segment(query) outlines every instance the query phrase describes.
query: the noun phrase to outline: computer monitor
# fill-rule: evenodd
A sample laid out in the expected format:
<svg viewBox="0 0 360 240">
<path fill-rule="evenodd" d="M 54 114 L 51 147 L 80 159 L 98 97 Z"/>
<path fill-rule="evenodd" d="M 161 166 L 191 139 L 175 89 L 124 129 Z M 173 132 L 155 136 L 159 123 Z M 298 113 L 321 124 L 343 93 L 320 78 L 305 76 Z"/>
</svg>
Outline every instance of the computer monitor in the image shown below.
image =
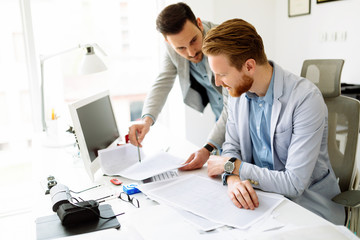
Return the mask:
<svg viewBox="0 0 360 240">
<path fill-rule="evenodd" d="M 81 157 L 84 163 L 85 168 L 92 181 L 94 180 L 94 175 L 100 167 L 98 155 L 98 150 L 107 148 L 110 146 L 115 145 L 120 136 L 117 125 L 110 98 L 109 91 L 105 91 L 77 101 L 69 105 L 70 113 L 73 123 L 75 133 L 80 151 Z"/>
</svg>

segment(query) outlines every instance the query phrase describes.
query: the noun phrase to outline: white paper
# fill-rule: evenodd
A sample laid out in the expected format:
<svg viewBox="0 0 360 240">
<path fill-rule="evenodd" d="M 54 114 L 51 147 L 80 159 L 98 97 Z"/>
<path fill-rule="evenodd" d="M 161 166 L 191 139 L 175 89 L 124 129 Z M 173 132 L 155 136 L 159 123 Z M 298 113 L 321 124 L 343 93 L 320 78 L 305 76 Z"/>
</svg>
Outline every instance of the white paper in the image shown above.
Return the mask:
<svg viewBox="0 0 360 240">
<path fill-rule="evenodd" d="M 226 225 L 235 227 L 241 229 L 245 229 L 249 227 L 257 221 L 261 220 L 265 216 L 281 203 L 282 199 L 269 194 L 265 194 L 260 191 L 256 191 L 259 199 L 259 206 L 254 210 L 241 209 L 236 207 L 229 198 L 227 192 L 227 187 L 209 178 L 206 178 L 194 175 L 187 175 L 189 176 L 179 177 L 172 181 L 168 181 L 168 183 L 160 187 L 158 186 L 152 189 L 151 184 L 140 185 L 141 191 L 150 197 L 161 203 L 163 203 L 186 210 L 215 222 Z"/>
<path fill-rule="evenodd" d="M 205 232 L 206 231 L 214 230 L 215 229 L 223 226 L 223 224 L 216 223 L 200 216 L 193 214 L 192 212 L 186 211 L 182 209 L 175 209 L 182 217 L 191 223 L 198 229 Z"/>
<path fill-rule="evenodd" d="M 99 152 L 100 164 L 102 170 L 104 174 L 111 175 L 119 175 L 126 178 L 136 180 L 142 180 L 156 175 L 164 172 L 182 167 L 185 160 L 174 156 L 166 152 L 160 152 L 147 156 L 140 147 L 141 158 L 141 162 L 139 162 L 138 153 L 138 148 L 130 144 L 125 145 L 116 147 L 116 148 L 100 150 Z"/>
<path fill-rule="evenodd" d="M 182 218 L 174 209 L 164 205 L 157 205 L 144 208 L 140 208 L 135 211 L 131 214 L 127 215 L 126 224 L 137 230 L 140 235 L 146 240 L 180 240 L 199 239 L 200 233 L 189 223 Z M 125 239 L 133 239 L 129 238 L 122 238 Z"/>
<path fill-rule="evenodd" d="M 279 239 L 286 240 L 304 240 L 302 239 L 311 240 L 325 239 L 328 240 L 355 240 L 359 238 L 354 234 L 349 231 L 349 230 L 342 226 L 340 227 L 335 225 L 329 224 L 315 224 L 317 225 L 299 226 L 289 226 L 281 229 L 277 231 L 271 231 L 259 233 L 260 232 L 252 232 L 246 235 L 246 239 L 257 240 Z"/>
<path fill-rule="evenodd" d="M 208 231 L 213 230 L 222 226 L 224 225 L 209 220 L 205 218 L 188 211 L 185 210 L 181 208 L 175 208 L 173 209 L 177 212 L 185 219 L 193 225 L 199 230 L 204 231 Z M 164 185 L 174 181 L 177 179 L 175 178 L 171 178 L 173 179 L 169 179 L 161 181 L 153 182 L 145 184 L 140 185 L 138 189 L 142 189 L 146 192 L 153 189 L 164 186 Z M 151 194 L 151 199 L 157 202 L 161 202 L 163 201 L 157 199 L 152 195 Z"/>
</svg>

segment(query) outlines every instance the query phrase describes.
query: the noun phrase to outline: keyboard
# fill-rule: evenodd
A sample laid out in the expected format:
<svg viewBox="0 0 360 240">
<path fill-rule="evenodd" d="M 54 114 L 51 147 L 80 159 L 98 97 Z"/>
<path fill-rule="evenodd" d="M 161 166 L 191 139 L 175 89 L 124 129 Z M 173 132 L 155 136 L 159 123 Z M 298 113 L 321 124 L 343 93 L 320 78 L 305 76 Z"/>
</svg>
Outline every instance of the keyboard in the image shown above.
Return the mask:
<svg viewBox="0 0 360 240">
<path fill-rule="evenodd" d="M 152 182 L 165 180 L 173 178 L 178 176 L 178 171 L 176 170 L 171 170 L 173 171 L 168 171 L 154 176 L 146 179 L 142 180 L 143 183 L 148 183 Z"/>
</svg>

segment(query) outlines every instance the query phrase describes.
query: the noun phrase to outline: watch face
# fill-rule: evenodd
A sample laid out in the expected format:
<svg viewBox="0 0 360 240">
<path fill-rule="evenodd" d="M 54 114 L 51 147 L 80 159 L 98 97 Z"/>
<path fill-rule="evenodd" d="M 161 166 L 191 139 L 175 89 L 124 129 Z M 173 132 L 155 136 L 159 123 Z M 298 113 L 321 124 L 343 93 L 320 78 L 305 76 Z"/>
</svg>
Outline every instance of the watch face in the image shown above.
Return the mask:
<svg viewBox="0 0 360 240">
<path fill-rule="evenodd" d="M 229 161 L 225 163 L 224 168 L 225 172 L 230 173 L 232 173 L 235 167 L 233 162 L 229 162 Z"/>
</svg>

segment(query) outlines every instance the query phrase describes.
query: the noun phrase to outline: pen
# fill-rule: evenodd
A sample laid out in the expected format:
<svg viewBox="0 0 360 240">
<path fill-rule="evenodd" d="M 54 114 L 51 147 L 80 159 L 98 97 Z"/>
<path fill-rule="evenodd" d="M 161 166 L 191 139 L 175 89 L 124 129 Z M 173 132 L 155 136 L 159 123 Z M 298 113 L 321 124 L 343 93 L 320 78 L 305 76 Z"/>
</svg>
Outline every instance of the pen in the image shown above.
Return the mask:
<svg viewBox="0 0 360 240">
<path fill-rule="evenodd" d="M 139 145 L 138 138 L 138 133 L 139 132 L 135 131 L 136 137 L 137 143 L 138 141 L 138 147 L 137 145 L 138 153 L 139 161 L 141 164 L 141 158 Z"/>
<path fill-rule="evenodd" d="M 96 201 L 99 203 L 106 202 L 104 201 L 111 200 L 109 198 L 114 196 L 114 194 L 113 194 L 103 197 L 100 198 L 95 200 Z M 113 199 L 115 198 L 110 198 Z"/>
</svg>

